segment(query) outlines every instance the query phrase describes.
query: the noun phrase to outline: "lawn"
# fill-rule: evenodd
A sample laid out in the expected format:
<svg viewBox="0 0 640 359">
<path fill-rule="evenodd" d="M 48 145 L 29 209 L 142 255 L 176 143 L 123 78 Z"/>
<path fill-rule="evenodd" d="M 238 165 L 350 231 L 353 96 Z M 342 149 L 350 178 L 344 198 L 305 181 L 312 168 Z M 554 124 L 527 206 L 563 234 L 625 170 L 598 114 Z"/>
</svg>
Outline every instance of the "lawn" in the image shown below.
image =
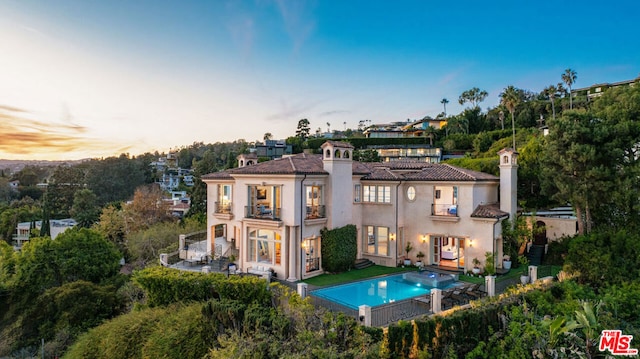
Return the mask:
<svg viewBox="0 0 640 359">
<path fill-rule="evenodd" d="M 388 267 L 376 265 L 362 269 L 353 269 L 346 272 L 335 274 L 324 274 L 304 280 L 305 283 L 316 286 L 324 286 L 341 284 L 378 276 L 398 273 L 408 271 L 417 270 L 417 268 Z"/>
</svg>

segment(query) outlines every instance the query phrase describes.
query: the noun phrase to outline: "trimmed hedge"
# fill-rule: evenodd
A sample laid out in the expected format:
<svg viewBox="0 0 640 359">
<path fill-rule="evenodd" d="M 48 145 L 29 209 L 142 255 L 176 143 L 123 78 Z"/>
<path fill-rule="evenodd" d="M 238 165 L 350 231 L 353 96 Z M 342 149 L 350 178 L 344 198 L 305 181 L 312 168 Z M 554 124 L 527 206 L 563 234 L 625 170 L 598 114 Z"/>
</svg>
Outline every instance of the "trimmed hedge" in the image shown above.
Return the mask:
<svg viewBox="0 0 640 359">
<path fill-rule="evenodd" d="M 205 301 L 216 298 L 237 300 L 247 304 L 253 303 L 266 304 L 270 302 L 271 296 L 264 279 L 253 277 L 228 276 L 218 273 L 205 273 L 181 271 L 159 266 L 144 269 L 133 274 L 132 281 L 145 290 L 147 297 L 147 304 L 152 307 L 157 306 L 162 306 L 177 302 L 200 301 Z"/>
<path fill-rule="evenodd" d="M 322 267 L 329 272 L 342 272 L 350 269 L 356 259 L 357 253 L 357 229 L 355 225 L 348 225 L 343 227 L 337 228 L 331 230 L 325 229 L 321 230 Z"/>
</svg>

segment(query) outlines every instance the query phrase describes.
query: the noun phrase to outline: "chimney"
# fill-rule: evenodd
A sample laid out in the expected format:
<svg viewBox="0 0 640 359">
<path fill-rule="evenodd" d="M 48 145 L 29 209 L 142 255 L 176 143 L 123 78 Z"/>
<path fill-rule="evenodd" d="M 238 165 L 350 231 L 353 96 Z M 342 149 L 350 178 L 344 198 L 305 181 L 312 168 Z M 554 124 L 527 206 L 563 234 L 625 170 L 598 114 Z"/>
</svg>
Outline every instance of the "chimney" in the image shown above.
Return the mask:
<svg viewBox="0 0 640 359">
<path fill-rule="evenodd" d="M 513 149 L 509 148 L 505 148 L 498 152 L 499 157 L 500 181 L 500 209 L 505 212 L 509 213 L 510 217 L 509 219 L 513 224 L 517 210 L 517 157 L 518 153 Z"/>
<path fill-rule="evenodd" d="M 345 142 L 327 141 L 321 147 L 322 151 L 323 167 L 329 174 L 325 195 L 328 223 L 328 228 L 332 228 L 341 227 L 352 223 L 353 181 L 352 176 L 353 172 L 352 168 L 353 146 Z"/>
</svg>

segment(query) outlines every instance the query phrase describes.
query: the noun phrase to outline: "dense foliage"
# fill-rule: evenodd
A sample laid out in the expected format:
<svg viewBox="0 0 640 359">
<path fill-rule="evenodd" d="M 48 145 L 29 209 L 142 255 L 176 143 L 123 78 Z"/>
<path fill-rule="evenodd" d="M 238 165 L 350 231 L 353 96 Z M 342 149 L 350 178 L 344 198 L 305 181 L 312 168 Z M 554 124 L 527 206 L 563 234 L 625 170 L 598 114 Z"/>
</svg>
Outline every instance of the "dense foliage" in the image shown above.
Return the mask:
<svg viewBox="0 0 640 359">
<path fill-rule="evenodd" d="M 357 229 L 355 225 L 349 225 L 342 227 L 330 230 L 326 229 L 321 230 L 321 235 L 322 267 L 329 272 L 341 272 L 350 269 L 356 259 L 357 253 Z"/>
</svg>

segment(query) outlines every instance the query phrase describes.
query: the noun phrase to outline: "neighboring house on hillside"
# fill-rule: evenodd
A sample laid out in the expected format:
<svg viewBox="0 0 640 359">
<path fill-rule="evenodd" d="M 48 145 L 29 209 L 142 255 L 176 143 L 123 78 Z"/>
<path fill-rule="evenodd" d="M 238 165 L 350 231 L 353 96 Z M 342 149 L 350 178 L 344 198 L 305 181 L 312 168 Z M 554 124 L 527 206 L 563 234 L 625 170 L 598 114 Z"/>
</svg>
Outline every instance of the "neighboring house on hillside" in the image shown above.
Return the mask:
<svg viewBox="0 0 640 359">
<path fill-rule="evenodd" d="M 280 158 L 286 155 L 292 154 L 292 145 L 288 145 L 284 140 L 266 140 L 264 144 L 255 145 L 255 147 L 251 149 L 258 157 L 273 159 Z"/>
<path fill-rule="evenodd" d="M 20 248 L 24 243 L 29 241 L 30 237 L 30 231 L 34 228 L 40 232 L 42 225 L 42 221 L 38 221 L 34 222 L 21 222 L 16 225 L 16 234 L 12 236 L 16 248 Z M 52 239 L 55 239 L 62 232 L 77 225 L 77 223 L 74 219 L 68 218 L 69 219 L 51 220 L 49 222 L 49 228 Z"/>
<path fill-rule="evenodd" d="M 577 96 L 586 96 L 590 100 L 600 96 L 609 89 L 612 88 L 624 86 L 634 86 L 640 82 L 640 76 L 634 79 L 622 81 L 611 83 L 605 83 L 595 84 L 591 86 L 582 88 L 573 89 L 571 93 L 574 98 Z"/>
<path fill-rule="evenodd" d="M 409 160 L 433 163 L 439 163 L 442 156 L 442 152 L 440 148 L 434 148 L 427 144 L 423 145 L 373 145 L 367 146 L 367 149 L 372 149 L 376 151 L 381 161 L 386 162 L 402 160 Z"/>
<path fill-rule="evenodd" d="M 471 270 L 473 257 L 484 261 L 486 251 L 495 252 L 499 259 L 502 255 L 501 221 L 516 214 L 517 154 L 512 150 L 500 151 L 500 177 L 443 164 L 409 161 L 399 161 L 384 163 L 362 163 L 353 161 L 353 147 L 348 143 L 328 141 L 322 145 L 322 155 L 300 154 L 248 166 L 243 155 L 238 156 L 240 167 L 206 175 L 201 178 L 207 185 L 207 251 L 217 257 L 238 253 L 237 264 L 244 272 L 250 269 L 273 270 L 279 278 L 295 281 L 322 274 L 320 231 L 355 224 L 358 232 L 357 258 L 367 258 L 379 265 L 396 266 L 403 257 L 405 244 L 410 241 L 415 249 L 408 256 L 414 261 L 418 252 L 425 253 L 424 263 L 460 270 Z"/>
</svg>

